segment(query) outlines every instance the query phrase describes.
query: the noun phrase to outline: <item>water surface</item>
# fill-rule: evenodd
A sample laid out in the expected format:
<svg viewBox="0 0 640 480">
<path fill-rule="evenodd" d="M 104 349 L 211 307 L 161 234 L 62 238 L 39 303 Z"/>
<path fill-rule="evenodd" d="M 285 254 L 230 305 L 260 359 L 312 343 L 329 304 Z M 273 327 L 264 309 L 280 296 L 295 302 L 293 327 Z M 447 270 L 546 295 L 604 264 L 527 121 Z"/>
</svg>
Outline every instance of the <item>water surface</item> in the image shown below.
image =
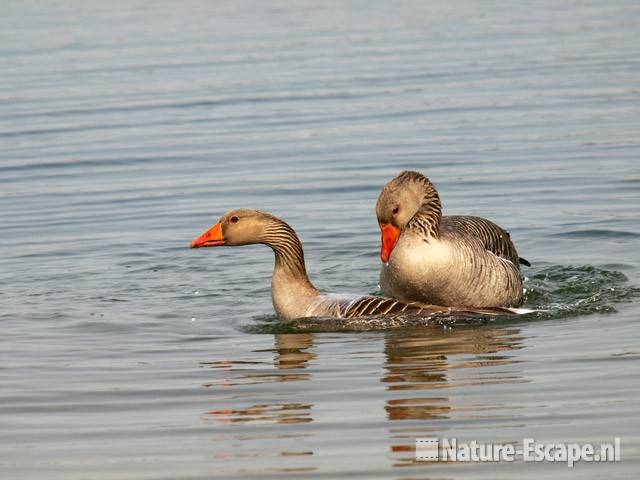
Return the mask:
<svg viewBox="0 0 640 480">
<path fill-rule="evenodd" d="M 535 6 L 482 2 L 331 3 L 259 2 L 89 2 L 66 4 L 5 2 L 0 23 L 0 206 L 3 233 L 0 237 L 0 472 L 3 479 L 96 479 L 283 478 L 578 478 L 631 477 L 640 467 L 640 354 L 638 329 L 640 158 L 640 13 L 635 2 L 536 2 Z M 365 332 L 283 330 L 274 318 L 268 289 L 273 254 L 264 247 L 189 250 L 186 245 L 231 207 L 258 207 L 285 218 L 303 238 L 310 275 L 321 289 L 334 292 L 376 293 L 379 258 L 374 203 L 383 184 L 403 169 L 422 170 L 438 185 L 446 213 L 482 215 L 506 227 L 532 268 L 526 269 L 527 303 L 549 313 L 512 321 Z M 549 442 L 607 442 L 621 436 L 623 462 L 605 465 L 420 463 L 413 460 L 414 438 L 431 436 L 517 444 L 526 436 Z"/>
</svg>

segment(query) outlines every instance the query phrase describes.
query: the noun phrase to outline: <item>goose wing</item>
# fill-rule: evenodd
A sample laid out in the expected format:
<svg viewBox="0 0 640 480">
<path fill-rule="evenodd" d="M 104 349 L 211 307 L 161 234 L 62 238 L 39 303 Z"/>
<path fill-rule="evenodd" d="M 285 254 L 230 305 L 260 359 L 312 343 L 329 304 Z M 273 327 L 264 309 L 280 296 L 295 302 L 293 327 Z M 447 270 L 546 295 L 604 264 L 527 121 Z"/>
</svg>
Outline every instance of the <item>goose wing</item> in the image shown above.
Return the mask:
<svg viewBox="0 0 640 480">
<path fill-rule="evenodd" d="M 324 316 L 347 319 L 373 316 L 391 318 L 404 314 L 415 316 L 442 314 L 453 316 L 460 316 L 509 315 L 531 313 L 522 309 L 498 308 L 464 308 L 448 307 L 417 302 L 404 302 L 390 298 L 370 295 L 362 296 L 339 294 L 321 294 L 306 312 L 305 317 L 324 317 Z"/>
<path fill-rule="evenodd" d="M 308 309 L 305 316 L 334 316 L 340 318 L 350 318 L 377 315 L 398 314 L 407 311 L 407 312 L 418 313 L 430 306 L 417 303 L 406 303 L 385 297 L 367 295 L 367 296 L 343 294 L 321 294 L 315 302 Z"/>
<path fill-rule="evenodd" d="M 523 313 L 515 309 L 503 308 L 460 308 L 426 304 L 417 302 L 404 302 L 387 297 L 367 296 L 363 296 L 355 300 L 342 312 L 342 316 L 349 318 L 368 316 L 381 316 L 388 315 L 392 316 L 404 313 L 414 315 L 425 315 L 440 314 L 468 316 L 489 315 L 511 315 Z"/>
<path fill-rule="evenodd" d="M 472 216 L 446 216 L 442 218 L 441 227 L 445 231 L 456 235 L 471 236 L 479 240 L 483 245 L 485 249 L 500 257 L 510 261 L 515 265 L 522 264 L 530 267 L 530 263 L 525 258 L 520 258 L 508 232 L 496 224 L 484 218 Z"/>
</svg>

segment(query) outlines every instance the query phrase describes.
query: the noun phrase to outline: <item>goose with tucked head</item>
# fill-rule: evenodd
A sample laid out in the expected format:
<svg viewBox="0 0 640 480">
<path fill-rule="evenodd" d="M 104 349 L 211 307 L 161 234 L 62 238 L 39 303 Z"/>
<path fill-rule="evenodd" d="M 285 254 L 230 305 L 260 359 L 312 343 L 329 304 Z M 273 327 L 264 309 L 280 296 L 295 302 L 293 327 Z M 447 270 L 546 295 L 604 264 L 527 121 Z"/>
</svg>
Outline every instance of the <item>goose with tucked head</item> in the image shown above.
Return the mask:
<svg viewBox="0 0 640 480">
<path fill-rule="evenodd" d="M 222 216 L 217 223 L 191 243 L 192 248 L 265 244 L 273 250 L 275 257 L 275 264 L 272 276 L 272 300 L 275 311 L 282 320 L 289 321 L 306 317 L 320 317 L 351 318 L 375 315 L 398 315 L 403 313 L 424 316 L 437 314 L 456 315 L 506 315 L 520 313 L 517 309 L 452 309 L 447 307 L 416 302 L 404 302 L 384 297 L 323 294 L 314 286 L 307 275 L 302 245 L 296 233 L 287 223 L 268 213 L 249 209 L 231 210 Z"/>
<path fill-rule="evenodd" d="M 492 222 L 481 217 L 465 216 L 443 216 L 440 198 L 436 188 L 428 178 L 417 172 L 405 171 L 386 184 L 377 201 L 376 213 L 381 232 L 381 259 L 383 263 L 380 276 L 380 285 L 383 294 L 405 301 L 415 301 L 462 307 L 510 307 L 522 303 L 523 287 L 519 264 L 530 265 L 527 261 L 520 258 L 508 232 Z"/>
</svg>

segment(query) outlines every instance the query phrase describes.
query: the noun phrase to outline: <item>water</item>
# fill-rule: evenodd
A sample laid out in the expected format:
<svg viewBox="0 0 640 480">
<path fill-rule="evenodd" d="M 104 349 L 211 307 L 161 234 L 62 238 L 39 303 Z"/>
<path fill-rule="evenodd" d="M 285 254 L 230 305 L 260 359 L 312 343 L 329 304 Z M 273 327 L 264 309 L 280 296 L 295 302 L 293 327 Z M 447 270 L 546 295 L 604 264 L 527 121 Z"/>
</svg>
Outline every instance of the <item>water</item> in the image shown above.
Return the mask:
<svg viewBox="0 0 640 480">
<path fill-rule="evenodd" d="M 578 478 L 631 477 L 640 468 L 640 350 L 638 346 L 640 155 L 640 12 L 635 2 L 537 2 L 535 6 L 482 2 L 331 3 L 189 2 L 179 5 L 161 2 L 3 3 L 0 33 L 0 209 L 2 221 L 0 268 L 0 473 L 3 479 L 47 479 L 334 478 Z M 521 254 L 534 264 L 527 270 L 527 304 L 548 312 L 517 320 L 362 332 L 290 330 L 275 321 L 268 293 L 273 257 L 265 247 L 190 250 L 186 246 L 228 208 L 259 207 L 287 219 L 303 238 L 310 275 L 322 290 L 374 294 L 379 266 L 375 200 L 385 182 L 407 167 L 424 172 L 437 184 L 447 214 L 479 214 L 509 228 Z M 623 461 L 613 464 L 451 464 L 413 462 L 414 439 L 431 436 L 494 442 L 521 442 L 526 436 L 549 442 L 607 442 L 621 436 Z"/>
</svg>

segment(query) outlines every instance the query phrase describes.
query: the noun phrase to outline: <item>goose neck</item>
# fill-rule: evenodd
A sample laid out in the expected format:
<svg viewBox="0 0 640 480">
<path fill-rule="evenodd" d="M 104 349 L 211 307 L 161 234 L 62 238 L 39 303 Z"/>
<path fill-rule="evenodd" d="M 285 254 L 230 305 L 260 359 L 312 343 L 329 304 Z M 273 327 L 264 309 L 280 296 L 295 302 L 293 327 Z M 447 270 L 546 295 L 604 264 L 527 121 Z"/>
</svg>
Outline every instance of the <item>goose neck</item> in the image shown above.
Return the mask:
<svg viewBox="0 0 640 480">
<path fill-rule="evenodd" d="M 442 214 L 442 208 L 439 195 L 434 185 L 426 177 L 422 177 L 420 183 L 420 205 L 417 211 L 408 223 L 408 228 L 420 234 L 423 238 L 438 237 L 439 230 Z"/>
<path fill-rule="evenodd" d="M 262 242 L 271 247 L 275 255 L 275 264 L 272 279 L 272 297 L 275 309 L 282 318 L 293 318 L 302 316 L 308 305 L 319 293 L 308 277 L 306 270 L 302 245 L 295 231 L 286 222 L 279 221 L 271 223 L 265 230 Z"/>
</svg>

